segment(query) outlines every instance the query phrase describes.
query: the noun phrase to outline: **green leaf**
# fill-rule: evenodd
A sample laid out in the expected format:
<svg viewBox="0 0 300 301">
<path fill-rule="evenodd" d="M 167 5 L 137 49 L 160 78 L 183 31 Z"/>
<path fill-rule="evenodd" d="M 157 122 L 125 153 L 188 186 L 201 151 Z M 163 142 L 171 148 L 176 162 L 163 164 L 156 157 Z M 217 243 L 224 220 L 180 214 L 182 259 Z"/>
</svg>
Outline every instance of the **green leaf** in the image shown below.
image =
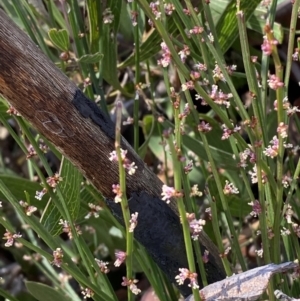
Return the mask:
<svg viewBox="0 0 300 301">
<path fill-rule="evenodd" d="M 103 78 L 111 85 L 116 89 L 120 90 L 123 94 L 127 96 L 131 97 L 134 96 L 130 94 L 125 90 L 124 90 L 120 83 L 118 79 L 117 58 L 117 47 L 116 34 L 111 35 L 111 29 L 109 25 L 110 24 L 105 24 L 105 26 L 103 26 L 103 54 L 104 56 L 102 62 Z"/>
<path fill-rule="evenodd" d="M 138 151 L 139 156 L 143 159 L 145 157 L 149 144 L 151 138 L 156 127 L 156 122 L 152 115 L 145 115 L 143 119 L 143 130 L 145 138 L 146 138 L 144 142 L 140 147 Z"/>
<path fill-rule="evenodd" d="M 214 130 L 207 134 L 207 139 L 209 143 L 210 151 L 212 155 L 218 166 L 227 169 L 233 170 L 237 170 L 237 162 L 233 159 L 233 155 L 230 151 L 230 145 L 228 141 L 223 141 L 215 137 L 222 137 L 222 132 L 220 129 L 218 124 L 207 116 L 203 115 L 202 119 L 209 121 L 213 125 L 216 123 L 216 126 L 214 126 Z M 164 129 L 174 128 L 174 126 L 170 121 L 166 121 L 162 124 L 156 124 L 149 137 L 151 125 L 154 117 L 152 115 L 144 116 L 144 120 L 143 129 L 144 133 L 147 138 L 147 142 L 152 152 L 157 158 L 163 162 L 165 161 L 165 155 L 163 147 L 161 143 L 162 141 L 161 134 Z M 203 160 L 208 161 L 207 155 L 204 147 L 202 142 L 189 135 L 183 135 L 182 139 L 183 143 L 183 146 L 194 152 L 198 156 Z M 172 160 L 168 153 L 166 154 L 167 158 L 168 164 L 171 164 Z M 145 151 L 143 148 L 143 154 Z"/>
<path fill-rule="evenodd" d="M 250 202 L 250 199 L 243 198 L 238 195 L 229 195 L 231 196 L 226 196 L 226 201 L 231 214 L 233 217 L 237 217 L 241 218 L 244 217 L 251 212 L 251 206 L 248 205 L 248 202 Z M 223 212 L 223 209 L 216 183 L 214 179 L 213 178 L 209 178 L 208 183 L 208 185 L 211 195 L 215 197 L 216 201 L 217 208 L 219 212 Z M 223 187 L 225 186 L 225 182 L 226 178 L 222 175 L 220 175 Z"/>
<path fill-rule="evenodd" d="M 109 0 L 107 4 L 108 7 L 111 11 L 114 17 L 112 24 L 103 24 L 103 36 L 102 34 L 103 43 L 102 41 L 104 59 L 102 62 L 103 78 L 116 89 L 122 91 L 125 95 L 129 96 L 127 92 L 123 88 L 120 84 L 118 79 L 117 58 L 117 39 L 116 41 L 119 26 L 122 6 L 122 0 Z"/>
<path fill-rule="evenodd" d="M 111 11 L 114 16 L 113 25 L 113 30 L 115 34 L 118 32 L 120 21 L 122 6 L 122 0 L 108 0 L 108 7 L 109 7 Z"/>
<path fill-rule="evenodd" d="M 93 64 L 98 63 L 102 60 L 103 56 L 103 54 L 99 52 L 98 52 L 94 54 L 90 54 L 84 55 L 80 58 L 79 59 L 78 61 L 85 64 Z"/>
<path fill-rule="evenodd" d="M 162 162 L 163 162 L 168 165 L 168 168 L 170 168 L 172 164 L 172 159 L 171 155 L 167 152 L 165 154 L 164 148 L 162 144 L 162 137 L 161 132 L 162 134 L 163 129 L 162 125 L 154 121 L 154 116 L 152 115 L 148 115 L 143 118 L 143 130 L 148 145 L 153 154 Z M 141 152 L 142 150 L 142 154 L 145 154 L 146 150 L 146 145 L 142 145 Z M 165 159 L 167 159 L 167 162 L 165 162 Z"/>
<path fill-rule="evenodd" d="M 247 28 L 248 28 L 259 33 L 259 34 L 263 35 L 265 34 L 264 29 L 266 22 L 265 20 L 260 18 L 260 16 L 255 13 L 256 14 L 252 15 L 250 19 L 247 23 Z M 272 29 L 273 31 L 274 36 L 278 41 L 280 45 L 283 41 L 284 35 L 283 28 L 280 23 L 275 22 Z"/>
<path fill-rule="evenodd" d="M 12 175 L 8 175 L 6 171 L 5 172 L 4 170 L 5 174 L 0 174 L 0 178 L 3 182 L 9 189 L 15 197 L 16 199 L 20 200 L 24 200 L 25 196 L 24 191 L 25 191 L 29 194 L 30 198 L 30 205 L 32 205 L 40 209 L 44 209 L 44 204 L 36 199 L 35 198 L 36 191 L 40 190 L 42 189 L 40 184 L 17 176 Z M 7 200 L 3 194 L 1 190 L 0 191 L 0 198 L 6 200 Z"/>
<path fill-rule="evenodd" d="M 225 169 L 233 170 L 237 170 L 237 162 L 233 158 L 233 154 L 229 142 L 225 140 L 221 140 L 222 132 L 218 123 L 210 117 L 203 114 L 199 114 L 200 118 L 207 121 L 212 125 L 213 129 L 212 131 L 206 134 L 209 145 L 210 152 L 212 155 L 217 165 Z M 184 146 L 192 151 L 204 161 L 209 161 L 204 147 L 202 142 L 198 140 L 193 136 L 189 135 L 183 135 L 182 140 Z M 170 121 L 165 121 L 163 124 L 164 128 L 174 128 L 174 125 Z M 216 139 L 217 136 L 220 139 Z"/>
<path fill-rule="evenodd" d="M 82 179 L 82 176 L 78 170 L 67 159 L 63 157 L 61 164 L 60 175 L 62 177 L 62 181 L 59 183 L 59 187 L 62 193 L 64 200 L 66 203 L 72 219 L 74 222 L 77 218 L 79 213 L 80 205 L 80 187 Z M 49 234 L 54 236 L 59 234 L 62 230 L 60 225 L 58 225 L 59 221 L 62 217 L 62 216 L 58 209 L 54 204 L 54 202 L 50 200 L 47 208 L 42 218 L 41 222 L 46 228 L 49 232 Z"/>
<path fill-rule="evenodd" d="M 237 7 L 236 0 L 231 0 L 230 2 L 225 0 L 220 0 L 218 1 L 213 1 L 211 8 L 213 10 L 217 7 L 213 5 L 214 2 L 222 8 L 222 14 L 219 19 L 216 28 L 217 34 L 222 51 L 226 52 L 238 37 L 239 33 L 238 30 L 237 17 L 236 19 Z M 240 10 L 243 11 L 246 23 L 250 18 L 261 1 L 262 0 L 252 0 L 250 1 L 240 1 Z"/>
<path fill-rule="evenodd" d="M 51 28 L 48 32 L 49 39 L 50 39 L 54 46 L 62 51 L 68 51 L 69 49 L 69 36 L 67 30 L 64 29 L 58 30 L 54 28 L 52 30 Z"/>
<path fill-rule="evenodd" d="M 222 150 L 222 148 L 218 148 L 211 145 L 210 144 L 209 148 L 212 155 L 214 159 L 218 166 L 227 169 L 233 170 L 237 170 L 237 162 L 233 159 L 233 155 L 232 154 Z M 207 155 L 202 142 L 201 142 L 190 136 L 184 134 L 183 139 L 183 143 L 187 148 L 191 150 L 202 159 L 206 161 L 208 161 Z"/>
<path fill-rule="evenodd" d="M 55 300 L 60 301 L 70 301 L 71 299 L 65 296 L 64 295 L 53 288 L 47 285 L 40 283 L 30 281 L 26 281 L 25 283 L 28 290 L 32 295 L 34 297 L 38 300 L 41 301 L 51 301 Z"/>
<path fill-rule="evenodd" d="M 154 57 L 160 50 L 161 37 L 157 31 L 158 30 L 152 29 L 147 33 L 147 37 L 140 46 L 140 61 L 145 61 Z M 124 68 L 135 64 L 135 55 L 133 52 L 126 60 L 119 65 L 120 68 Z M 174 35 L 177 31 L 175 22 L 174 22 L 172 18 L 168 23 L 168 31 L 170 35 Z"/>
<path fill-rule="evenodd" d="M 2 99 L 0 95 L 0 113 L 3 117 L 7 119 L 11 117 L 10 116 L 7 112 L 7 111 L 9 107 L 7 102 L 3 97 Z"/>
</svg>

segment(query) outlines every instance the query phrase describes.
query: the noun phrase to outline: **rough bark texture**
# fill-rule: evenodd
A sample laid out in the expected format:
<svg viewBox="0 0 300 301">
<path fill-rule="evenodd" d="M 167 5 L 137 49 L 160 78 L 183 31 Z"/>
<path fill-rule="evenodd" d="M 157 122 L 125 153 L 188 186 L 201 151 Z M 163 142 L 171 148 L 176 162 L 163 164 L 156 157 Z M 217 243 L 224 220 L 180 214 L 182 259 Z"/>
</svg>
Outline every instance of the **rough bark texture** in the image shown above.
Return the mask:
<svg viewBox="0 0 300 301">
<path fill-rule="evenodd" d="M 60 150 L 63 155 L 73 162 L 91 182 L 107 199 L 107 204 L 120 222 L 122 222 L 122 215 L 119 208 L 113 201 L 112 184 L 118 183 L 118 165 L 109 161 L 109 154 L 114 148 L 114 125 L 101 111 L 94 102 L 87 99 L 83 94 L 40 50 L 4 13 L 0 10 L 0 92 L 19 112 L 25 118 Z M 121 147 L 128 150 L 128 156 L 130 160 L 135 162 L 138 167 L 136 174 L 127 178 L 127 188 L 130 210 L 140 212 L 139 222 L 134 235 L 147 249 L 153 258 L 173 282 L 179 267 L 187 267 L 187 263 L 182 233 L 175 202 L 173 201 L 168 207 L 160 198 L 162 183 L 138 156 L 127 142 L 123 138 Z M 201 236 L 202 251 L 207 248 L 210 252 L 210 261 L 206 266 L 209 284 L 224 278 L 224 273 L 217 249 L 204 232 Z M 190 292 L 190 288 L 183 286 L 179 288 L 186 297 Z"/>
</svg>

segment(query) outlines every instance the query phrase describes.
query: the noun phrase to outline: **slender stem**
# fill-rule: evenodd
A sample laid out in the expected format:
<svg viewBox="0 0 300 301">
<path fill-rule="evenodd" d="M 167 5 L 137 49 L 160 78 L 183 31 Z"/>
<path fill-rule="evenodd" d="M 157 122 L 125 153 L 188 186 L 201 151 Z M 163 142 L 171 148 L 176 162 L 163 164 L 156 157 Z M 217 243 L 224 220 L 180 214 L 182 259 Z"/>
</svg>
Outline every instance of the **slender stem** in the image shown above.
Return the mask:
<svg viewBox="0 0 300 301">
<path fill-rule="evenodd" d="M 175 134 L 175 145 L 170 136 L 168 141 L 172 156 L 174 168 L 174 185 L 175 191 L 180 192 L 182 188 L 181 171 L 182 173 L 181 164 L 179 160 L 181 153 L 181 135 L 179 113 L 180 111 L 179 104 L 174 104 L 174 108 L 175 128 L 174 132 Z M 181 219 L 183 230 L 185 244 L 189 269 L 191 273 L 195 273 L 196 269 L 191 238 L 190 233 L 190 229 L 186 214 L 185 205 L 184 206 L 183 196 L 178 196 L 180 197 L 176 198 L 178 206 L 179 214 Z M 200 297 L 198 289 L 192 289 L 194 298 L 196 301 L 200 301 Z M 179 99 L 175 100 L 179 102 Z"/>
<path fill-rule="evenodd" d="M 212 224 L 214 233 L 218 248 L 220 254 L 224 254 L 224 248 L 223 243 L 222 236 L 220 232 L 220 228 L 218 215 L 216 203 L 213 199 L 209 190 L 208 188 L 207 190 L 207 195 L 209 199 L 210 203 L 212 219 Z M 231 276 L 232 272 L 230 266 L 227 256 L 222 256 L 221 258 L 227 276 Z"/>
<path fill-rule="evenodd" d="M 229 210 L 228 204 L 225 198 L 219 174 L 213 158 L 211 154 L 209 149 L 209 145 L 206 136 L 202 133 L 200 131 L 200 135 L 208 157 L 209 161 L 211 165 L 212 172 L 216 183 L 219 195 L 222 205 L 228 224 L 233 241 L 234 249 L 235 250 L 240 264 L 243 271 L 246 271 L 246 265 L 240 248 L 238 239 L 237 234 L 234 227 L 232 218 L 231 214 Z"/>
<path fill-rule="evenodd" d="M 121 198 L 121 205 L 126 232 L 126 277 L 128 281 L 133 281 L 133 266 L 132 268 L 133 260 L 133 231 L 130 231 L 130 214 L 128 202 L 126 195 L 126 175 L 120 146 L 121 142 L 121 131 L 122 109 L 122 103 L 117 101 L 116 108 L 116 130 L 115 147 L 118 159 L 119 171 L 119 175 Z M 129 301 L 133 300 L 133 294 L 131 290 L 130 290 L 128 285 L 127 290 L 127 300 Z"/>
</svg>

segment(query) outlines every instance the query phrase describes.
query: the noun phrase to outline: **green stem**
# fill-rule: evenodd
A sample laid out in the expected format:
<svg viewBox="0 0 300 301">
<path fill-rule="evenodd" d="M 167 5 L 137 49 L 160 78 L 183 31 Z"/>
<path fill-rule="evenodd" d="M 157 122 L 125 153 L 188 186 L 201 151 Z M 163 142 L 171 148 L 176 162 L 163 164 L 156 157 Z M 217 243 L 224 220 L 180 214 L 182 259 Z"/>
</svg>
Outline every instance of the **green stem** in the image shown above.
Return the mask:
<svg viewBox="0 0 300 301">
<path fill-rule="evenodd" d="M 174 106 L 175 130 L 174 129 L 175 136 L 175 147 L 171 137 L 169 137 L 168 141 L 172 156 L 174 168 L 174 187 L 176 191 L 180 192 L 182 190 L 181 171 L 182 173 L 181 163 L 179 160 L 179 156 L 181 156 L 181 136 L 179 114 L 179 103 L 178 107 Z M 191 273 L 196 273 L 196 269 L 195 264 L 193 250 L 190 233 L 190 229 L 186 214 L 184 202 L 182 195 L 176 199 L 178 206 L 179 213 L 181 220 L 183 229 L 184 239 L 186 250 L 189 269 Z M 192 289 L 194 298 L 196 301 L 200 301 L 199 289 Z"/>
<path fill-rule="evenodd" d="M 128 202 L 126 194 L 126 176 L 125 169 L 123 165 L 123 160 L 122 158 L 120 145 L 121 143 L 121 131 L 122 109 L 122 103 L 117 101 L 116 108 L 116 130 L 115 147 L 118 159 L 120 188 L 121 194 L 121 205 L 126 232 L 126 277 L 128 281 L 133 280 L 133 267 L 132 269 L 133 261 L 133 232 L 130 232 L 130 214 Z M 127 300 L 129 301 L 133 300 L 133 294 L 131 290 L 130 290 L 128 285 L 127 290 Z"/>
<path fill-rule="evenodd" d="M 289 84 L 291 71 L 292 61 L 292 55 L 294 50 L 295 36 L 295 32 L 299 14 L 300 0 L 295 0 L 292 5 L 293 5 L 292 14 L 291 16 L 290 27 L 288 46 L 287 56 L 286 61 L 285 75 L 284 82 L 286 91 L 288 90 L 288 86 Z"/>
<path fill-rule="evenodd" d="M 220 199 L 222 204 L 223 210 L 225 214 L 230 231 L 232 237 L 234 250 L 235 250 L 240 264 L 243 271 L 246 271 L 246 265 L 240 248 L 238 239 L 237 234 L 235 230 L 231 214 L 229 210 L 228 204 L 225 198 L 219 174 L 213 158 L 209 149 L 209 145 L 206 136 L 202 133 L 200 131 L 200 135 L 203 142 L 204 147 L 210 163 L 215 182 L 216 182 L 217 187 Z"/>
<path fill-rule="evenodd" d="M 213 230 L 217 244 L 218 250 L 220 254 L 224 254 L 224 248 L 223 243 L 222 236 L 220 232 L 220 227 L 219 223 L 218 214 L 216 203 L 212 198 L 212 197 L 208 188 L 207 191 L 207 195 L 209 199 L 211 209 L 212 221 Z M 230 266 L 227 256 L 222 256 L 221 258 L 227 276 L 231 276 L 232 272 Z M 210 180 L 209 178 L 208 181 Z"/>
</svg>

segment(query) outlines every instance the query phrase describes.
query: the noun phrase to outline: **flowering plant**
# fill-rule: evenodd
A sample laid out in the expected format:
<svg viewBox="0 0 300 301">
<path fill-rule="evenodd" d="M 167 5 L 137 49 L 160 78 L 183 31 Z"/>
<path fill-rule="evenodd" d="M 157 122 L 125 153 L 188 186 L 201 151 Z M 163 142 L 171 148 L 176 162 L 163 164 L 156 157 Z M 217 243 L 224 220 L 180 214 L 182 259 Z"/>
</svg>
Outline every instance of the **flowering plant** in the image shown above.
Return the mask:
<svg viewBox="0 0 300 301">
<path fill-rule="evenodd" d="M 256 266 L 299 258 L 300 214 L 298 180 L 300 165 L 298 158 L 300 129 L 298 99 L 293 96 L 300 91 L 297 82 L 298 74 L 299 46 L 295 47 L 300 0 L 290 1 L 289 26 L 274 21 L 279 12 L 278 1 L 207 1 L 148 1 L 144 0 L 88 1 L 63 0 L 55 1 L 3 0 L 0 6 L 30 37 L 39 47 L 101 110 L 98 115 L 107 114 L 114 122 L 114 129 L 109 133 L 102 159 L 108 170 L 98 170 L 93 158 L 85 158 L 101 177 L 107 177 L 108 184 L 102 195 L 73 164 L 60 153 L 61 145 L 54 145 L 29 125 L 17 110 L 1 97 L 0 120 L 6 130 L 3 140 L 12 144 L 3 150 L 2 167 L 0 181 L 3 240 L 3 248 L 19 252 L 14 262 L 22 267 L 29 263 L 37 268 L 39 282 L 51 283 L 42 287 L 61 300 L 116 300 L 126 289 L 126 300 L 133 300 L 147 290 L 150 285 L 159 301 L 179 300 L 181 295 L 193 294 L 194 300 L 201 300 L 199 289 L 213 281 L 210 263 L 220 261 L 220 274 L 229 276 Z M 158 209 L 165 214 L 165 221 L 153 215 L 147 229 L 143 228 L 145 212 L 134 209 L 130 187 L 136 188 L 135 195 L 142 195 L 140 181 L 159 201 Z M 295 268 L 292 277 L 275 278 L 269 283 L 269 300 L 275 300 L 274 288 L 281 285 L 288 295 L 299 294 L 299 269 Z M 172 233 L 163 234 L 169 217 L 173 226 L 180 225 L 185 251 L 163 246 Z M 39 300 L 48 301 L 38 282 L 26 282 L 26 291 Z M 150 241 L 160 230 L 164 236 L 160 245 L 147 244 L 147 251 L 135 237 L 146 237 Z M 165 266 L 164 273 L 160 269 L 173 253 L 187 263 L 177 269 Z M 60 136 L 66 129 L 52 118 L 42 124 Z M 0 295 L 14 301 L 23 299 L 7 285 L 0 289 Z M 158 189 L 147 177 L 154 172 L 162 181 Z M 132 159 L 133 149 L 145 162 L 146 167 Z M 117 282 L 110 279 L 117 269 L 122 273 Z M 122 226 L 115 218 L 119 211 L 122 218 Z M 78 130 L 86 126 L 73 120 Z M 92 130 L 88 139 L 97 141 Z M 215 247 L 208 251 L 207 241 Z M 24 273 L 21 281 L 29 275 L 25 268 Z M 76 148 L 72 159 L 76 162 Z M 26 154 L 19 160 L 19 152 Z"/>
</svg>

